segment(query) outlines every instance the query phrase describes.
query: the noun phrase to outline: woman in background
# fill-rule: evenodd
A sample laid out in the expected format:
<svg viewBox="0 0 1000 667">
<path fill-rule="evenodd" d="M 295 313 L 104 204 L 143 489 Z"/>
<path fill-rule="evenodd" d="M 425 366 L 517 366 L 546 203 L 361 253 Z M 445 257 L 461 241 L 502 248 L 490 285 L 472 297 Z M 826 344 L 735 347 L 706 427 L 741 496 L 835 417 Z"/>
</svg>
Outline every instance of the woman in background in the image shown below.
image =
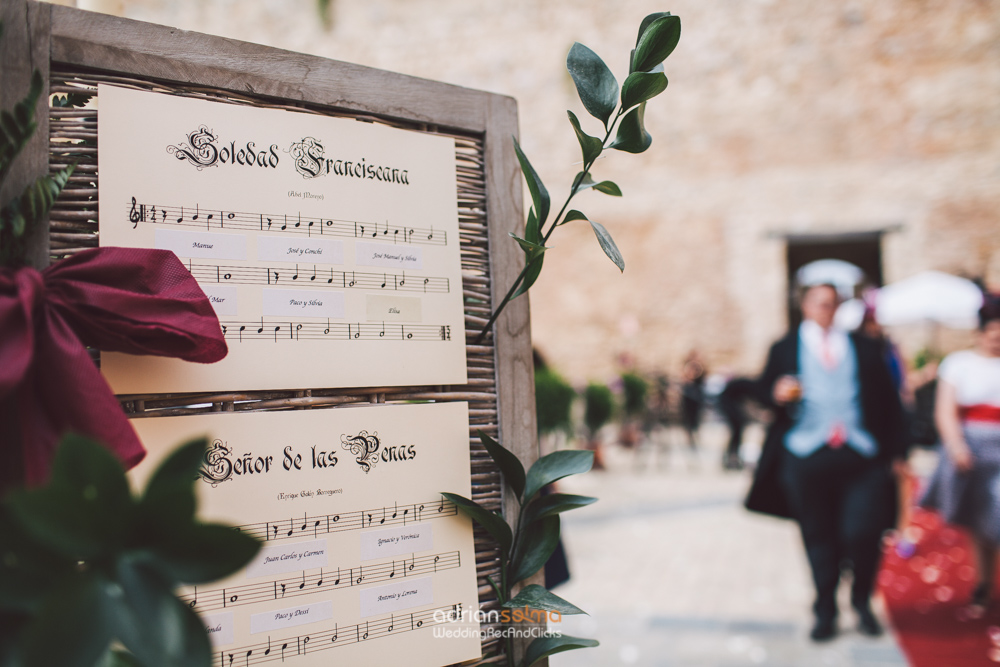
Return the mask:
<svg viewBox="0 0 1000 667">
<path fill-rule="evenodd" d="M 692 451 L 697 451 L 698 435 L 705 398 L 704 386 L 707 372 L 699 354 L 696 350 L 691 350 L 685 358 L 681 376 L 681 420 L 688 439 L 688 443 Z"/>
<path fill-rule="evenodd" d="M 990 599 L 1000 538 L 1000 296 L 987 295 L 979 314 L 980 330 L 976 348 L 951 354 L 940 364 L 935 416 L 944 451 L 921 505 L 941 511 L 945 521 L 967 527 L 971 532 L 979 562 L 979 582 L 973 591 L 972 604 L 985 606 Z"/>
</svg>

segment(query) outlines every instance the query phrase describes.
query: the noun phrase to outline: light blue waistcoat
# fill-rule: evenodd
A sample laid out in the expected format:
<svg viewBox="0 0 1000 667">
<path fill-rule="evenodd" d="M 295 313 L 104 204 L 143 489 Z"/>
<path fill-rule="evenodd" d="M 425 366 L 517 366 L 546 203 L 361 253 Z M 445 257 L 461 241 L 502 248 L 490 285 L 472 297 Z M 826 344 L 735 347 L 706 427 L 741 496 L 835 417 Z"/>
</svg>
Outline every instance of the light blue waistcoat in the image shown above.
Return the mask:
<svg viewBox="0 0 1000 667">
<path fill-rule="evenodd" d="M 802 385 L 802 400 L 798 407 L 796 422 L 785 436 L 786 449 L 800 458 L 806 458 L 827 443 L 835 425 L 839 423 L 846 429 L 847 445 L 866 458 L 874 457 L 878 448 L 874 439 L 861 423 L 860 389 L 856 351 L 852 341 L 848 346 L 847 353 L 835 368 L 827 369 L 818 357 L 810 352 L 800 336 L 799 345 L 799 379 Z"/>
</svg>

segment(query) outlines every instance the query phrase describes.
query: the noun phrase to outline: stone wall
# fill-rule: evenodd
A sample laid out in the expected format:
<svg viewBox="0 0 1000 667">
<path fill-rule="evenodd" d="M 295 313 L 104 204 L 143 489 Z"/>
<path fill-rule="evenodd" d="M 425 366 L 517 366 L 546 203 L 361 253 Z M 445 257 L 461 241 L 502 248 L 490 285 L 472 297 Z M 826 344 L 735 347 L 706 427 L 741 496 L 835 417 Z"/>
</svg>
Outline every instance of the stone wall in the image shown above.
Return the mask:
<svg viewBox="0 0 1000 667">
<path fill-rule="evenodd" d="M 697 346 L 713 367 L 758 368 L 769 342 L 785 328 L 786 267 L 783 234 L 888 230 L 883 245 L 885 276 L 889 282 L 929 268 L 988 278 L 1000 286 L 1000 6 L 996 0 L 855 0 L 828 4 L 795 0 L 675 0 L 671 3 L 548 0 L 489 2 L 456 0 L 333 0 L 332 24 L 326 29 L 316 16 L 314 0 L 78 0 L 115 5 L 125 16 L 301 51 L 511 95 L 519 102 L 523 146 L 557 200 L 565 194 L 580 156 L 564 110 L 586 117 L 563 66 L 566 53 L 575 40 L 592 47 L 622 80 L 639 20 L 649 12 L 669 9 L 683 18 L 683 40 L 666 67 L 670 88 L 651 104 L 645 119 L 654 144 L 644 156 L 614 153 L 600 162 L 595 175 L 617 181 L 626 195 L 622 201 L 589 192 L 576 205 L 610 229 L 627 261 L 624 276 L 603 256 L 588 226 L 571 223 L 553 236 L 542 277 L 531 294 L 534 337 L 548 358 L 574 381 L 613 376 L 622 353 L 630 354 L 642 370 L 677 372 L 681 355 Z M 920 332 L 901 332 L 910 349 L 923 343 Z"/>
</svg>

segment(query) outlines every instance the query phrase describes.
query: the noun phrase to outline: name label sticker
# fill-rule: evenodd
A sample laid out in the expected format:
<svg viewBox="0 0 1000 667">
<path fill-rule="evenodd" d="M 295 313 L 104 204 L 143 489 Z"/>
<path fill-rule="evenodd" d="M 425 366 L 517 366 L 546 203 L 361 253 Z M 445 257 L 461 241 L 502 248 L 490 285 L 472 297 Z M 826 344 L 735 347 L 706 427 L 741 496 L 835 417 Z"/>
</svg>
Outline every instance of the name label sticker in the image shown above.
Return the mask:
<svg viewBox="0 0 1000 667">
<path fill-rule="evenodd" d="M 373 266 L 389 268 L 412 269 L 422 269 L 422 249 L 418 247 L 389 245 L 361 242 L 357 242 L 355 246 L 356 252 L 356 264 L 364 266 Z"/>
<path fill-rule="evenodd" d="M 393 612 L 433 603 L 433 584 L 431 576 L 360 590 L 361 617 L 368 617 L 380 614 Z"/>
<path fill-rule="evenodd" d="M 339 241 L 320 239 L 292 239 L 270 236 L 259 236 L 257 240 L 257 253 L 258 259 L 266 261 L 289 262 L 309 262 L 315 264 L 343 264 L 343 244 Z"/>
<path fill-rule="evenodd" d="M 225 646 L 234 643 L 234 621 L 232 612 L 222 612 L 224 613 L 202 615 L 201 617 L 213 647 Z"/>
<path fill-rule="evenodd" d="M 161 229 L 156 229 L 154 238 L 156 249 L 172 250 L 178 257 L 237 260 L 245 260 L 247 256 L 246 237 L 242 235 L 236 235 Z"/>
<path fill-rule="evenodd" d="M 218 316 L 237 316 L 238 289 L 232 285 L 207 284 L 201 283 L 199 285 L 205 293 Z"/>
<path fill-rule="evenodd" d="M 334 292 L 315 290 L 297 290 L 263 289 L 263 315 L 296 318 L 309 317 L 332 318 L 345 318 L 345 298 L 343 292 Z"/>
<path fill-rule="evenodd" d="M 409 554 L 433 548 L 433 536 L 431 524 L 426 523 L 400 527 L 394 527 L 382 530 L 363 532 L 361 536 L 361 557 L 364 561 L 404 554 Z"/>
<path fill-rule="evenodd" d="M 328 565 L 327 540 L 315 540 L 287 545 L 281 545 L 262 548 L 247 567 L 246 572 L 247 577 L 258 577 L 322 567 Z"/>
<path fill-rule="evenodd" d="M 333 615 L 333 604 L 331 600 L 255 614 L 250 617 L 250 634 L 280 630 L 287 628 L 331 619 Z"/>
</svg>

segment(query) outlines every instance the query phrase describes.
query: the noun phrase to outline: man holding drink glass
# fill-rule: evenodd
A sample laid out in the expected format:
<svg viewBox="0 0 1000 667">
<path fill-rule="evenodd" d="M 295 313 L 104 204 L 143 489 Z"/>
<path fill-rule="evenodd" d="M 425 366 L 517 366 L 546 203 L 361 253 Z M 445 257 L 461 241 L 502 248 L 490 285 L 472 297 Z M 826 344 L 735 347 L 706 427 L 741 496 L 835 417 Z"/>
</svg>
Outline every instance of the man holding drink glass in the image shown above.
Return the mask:
<svg viewBox="0 0 1000 667">
<path fill-rule="evenodd" d="M 851 603 L 857 615 L 859 632 L 875 637 L 883 631 L 868 605 L 879 563 L 881 533 L 895 524 L 897 500 L 892 464 L 906 455 L 901 404 L 877 343 L 832 326 L 840 298 L 834 285 L 807 286 L 801 298 L 803 324 L 773 345 L 763 374 L 757 384 L 758 399 L 773 410 L 774 414 L 746 504 L 749 510 L 795 519 L 799 524 L 816 591 L 815 622 L 810 635 L 816 642 L 832 638 L 837 632 L 836 594 L 842 567 L 848 564 L 853 573 Z"/>
</svg>

